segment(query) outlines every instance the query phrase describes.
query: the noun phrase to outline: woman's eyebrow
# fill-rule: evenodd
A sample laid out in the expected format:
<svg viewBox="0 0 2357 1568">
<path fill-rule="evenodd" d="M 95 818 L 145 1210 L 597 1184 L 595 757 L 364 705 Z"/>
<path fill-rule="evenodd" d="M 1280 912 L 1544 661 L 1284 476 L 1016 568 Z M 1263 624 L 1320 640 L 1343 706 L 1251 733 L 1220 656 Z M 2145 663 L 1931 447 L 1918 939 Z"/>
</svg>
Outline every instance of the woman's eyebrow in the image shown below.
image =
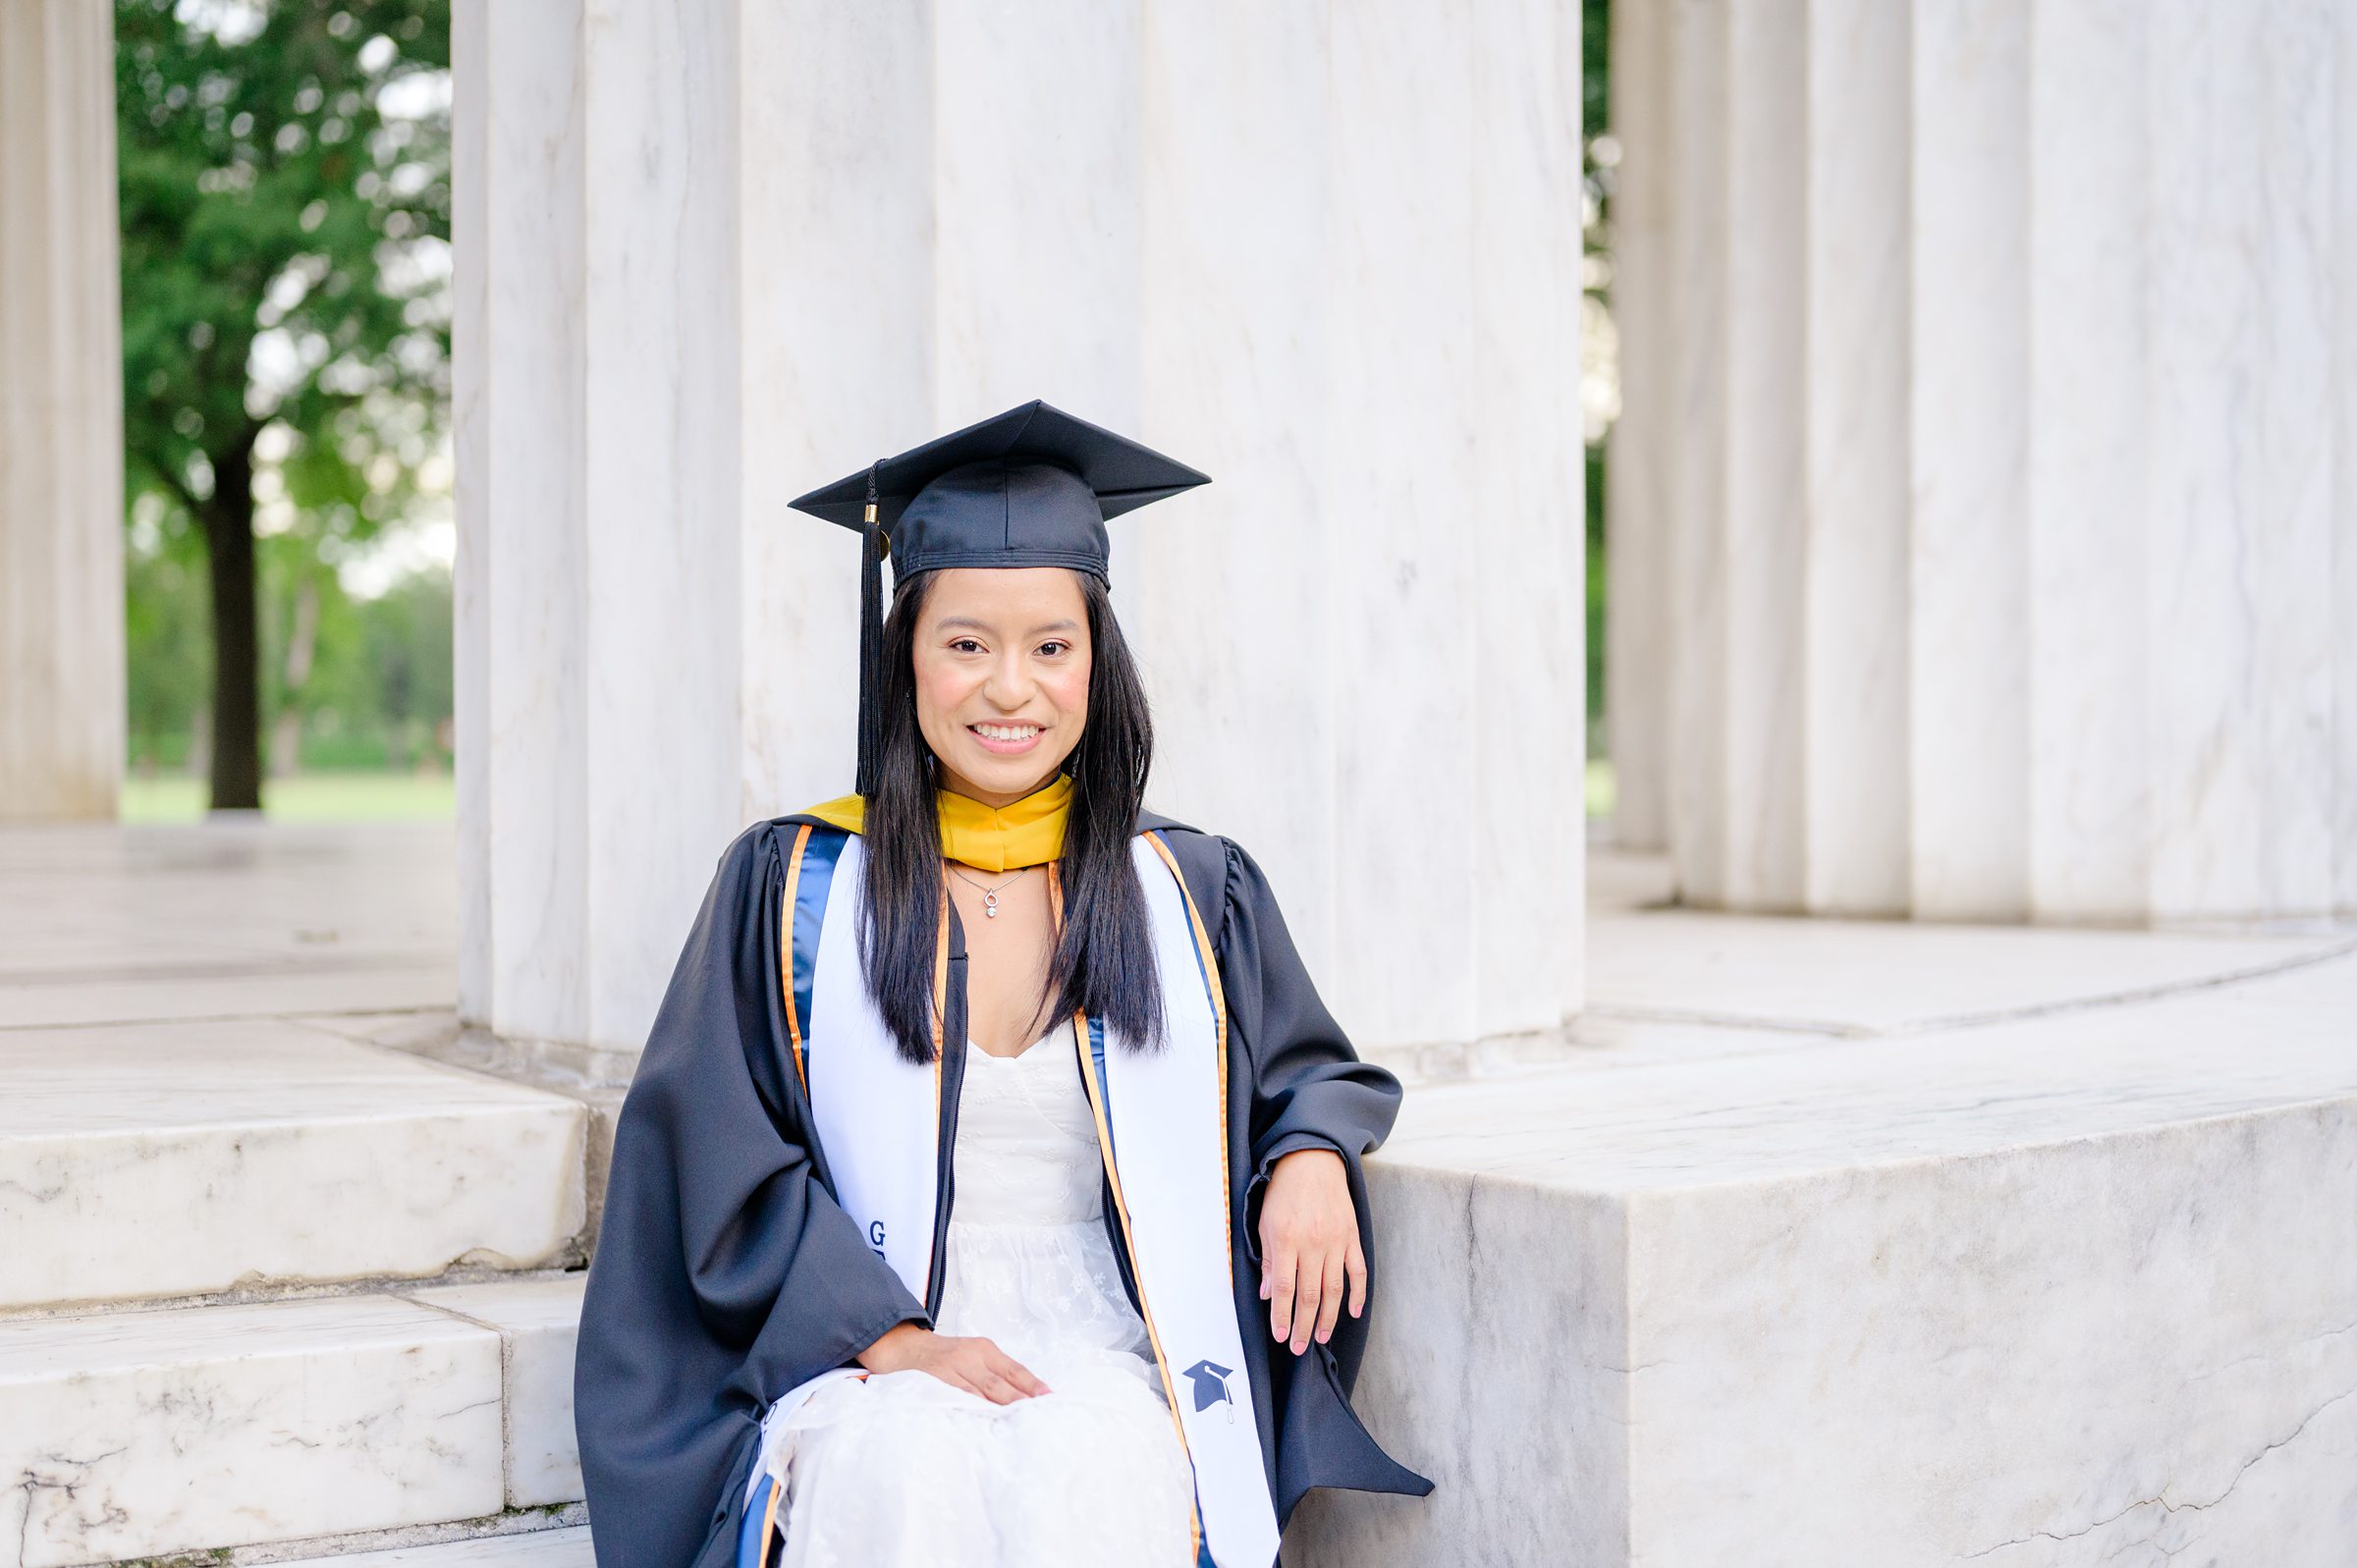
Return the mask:
<svg viewBox="0 0 2357 1568">
<path fill-rule="evenodd" d="M 995 627 L 979 620 L 963 617 L 946 617 L 936 623 L 936 630 L 944 630 L 954 627 L 962 627 L 991 632 Z M 1050 631 L 1070 631 L 1078 629 L 1078 622 L 1067 618 L 1048 622 L 1032 628 L 1030 634 L 1035 635 Z"/>
</svg>

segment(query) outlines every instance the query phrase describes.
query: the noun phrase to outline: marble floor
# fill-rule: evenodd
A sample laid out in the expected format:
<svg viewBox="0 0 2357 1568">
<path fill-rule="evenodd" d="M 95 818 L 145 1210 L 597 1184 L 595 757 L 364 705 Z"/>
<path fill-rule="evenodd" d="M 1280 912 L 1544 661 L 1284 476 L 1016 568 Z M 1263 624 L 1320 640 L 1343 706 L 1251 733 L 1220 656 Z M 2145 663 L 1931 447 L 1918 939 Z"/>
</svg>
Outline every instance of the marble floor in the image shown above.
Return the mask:
<svg viewBox="0 0 2357 1568">
<path fill-rule="evenodd" d="M 317 825 L 236 820 L 191 825 L 0 827 L 0 1028 L 452 1006 L 455 997 L 457 923 L 454 828 L 447 824 Z"/>
</svg>

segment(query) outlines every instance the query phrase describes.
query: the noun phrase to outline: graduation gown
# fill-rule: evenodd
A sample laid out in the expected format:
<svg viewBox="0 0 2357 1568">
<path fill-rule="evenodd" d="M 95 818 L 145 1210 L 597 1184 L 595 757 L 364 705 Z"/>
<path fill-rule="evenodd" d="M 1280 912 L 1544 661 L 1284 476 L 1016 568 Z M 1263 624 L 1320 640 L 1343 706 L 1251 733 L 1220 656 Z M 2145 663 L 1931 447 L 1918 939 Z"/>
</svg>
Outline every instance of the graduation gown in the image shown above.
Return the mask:
<svg viewBox="0 0 2357 1568">
<path fill-rule="evenodd" d="M 797 827 L 822 821 L 799 814 L 754 824 L 729 843 L 688 935 L 619 1116 L 601 1226 L 581 1311 L 574 1384 L 576 1432 L 598 1568 L 732 1568 L 739 1516 L 769 1402 L 821 1372 L 854 1364 L 857 1352 L 903 1321 L 931 1325 L 940 1301 L 919 1301 L 843 1210 L 790 1054 L 779 961 L 785 863 Z M 1397 1463 L 1370 1436 L 1347 1402 L 1384 1277 L 1370 1221 L 1362 1161 L 1389 1134 L 1402 1091 L 1392 1072 L 1358 1059 L 1312 985 L 1259 866 L 1234 842 L 1146 812 L 1138 830 L 1159 830 L 1212 937 L 1229 1017 L 1229 1161 L 1234 1295 L 1269 1483 L 1280 1526 L 1311 1486 L 1426 1494 L 1433 1483 Z M 1369 1273 L 1367 1317 L 1339 1314 L 1332 1338 L 1296 1356 L 1270 1335 L 1268 1304 L 1260 1300 L 1259 1200 L 1275 1160 L 1301 1147 L 1331 1148 L 1343 1156 Z M 952 904 L 932 1293 L 939 1298 L 965 1032 L 964 942 Z M 1137 1285 L 1108 1192 L 1108 1230 L 1133 1306 Z"/>
</svg>

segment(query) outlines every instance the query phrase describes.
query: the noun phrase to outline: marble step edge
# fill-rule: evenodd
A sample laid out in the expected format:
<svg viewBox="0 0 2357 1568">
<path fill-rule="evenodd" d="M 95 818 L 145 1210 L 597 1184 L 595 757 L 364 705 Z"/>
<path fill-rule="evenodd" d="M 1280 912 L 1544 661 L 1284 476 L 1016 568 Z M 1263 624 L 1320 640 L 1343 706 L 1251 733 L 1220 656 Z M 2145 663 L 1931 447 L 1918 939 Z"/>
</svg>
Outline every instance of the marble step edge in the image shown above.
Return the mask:
<svg viewBox="0 0 2357 1568">
<path fill-rule="evenodd" d="M 510 1039 L 462 1021 L 448 1009 L 346 1015 L 304 1015 L 301 1020 L 359 1042 L 421 1056 L 438 1062 L 578 1100 L 590 1108 L 593 1118 L 589 1180 L 592 1196 L 602 1193 L 613 1124 L 636 1059 L 635 1053 L 592 1050 L 559 1043 Z M 1360 1054 L 1410 1083 L 1447 1081 L 1596 1054 L 1594 1048 L 1578 1038 L 1575 1017 L 1559 1026 L 1463 1042 L 1427 1043 L 1367 1048 Z"/>
<path fill-rule="evenodd" d="M 480 1024 L 463 1021 L 453 1009 L 441 1007 L 348 1012 L 303 1012 L 290 1015 L 292 1020 L 356 1042 L 431 1060 L 451 1067 L 575 1099 L 593 1107 L 618 1105 L 635 1067 L 638 1052 L 587 1047 L 573 1043 L 497 1035 Z"/>
<path fill-rule="evenodd" d="M 561 1281 L 585 1277 L 586 1256 L 576 1237 L 561 1257 L 515 1268 L 459 1259 L 435 1273 L 414 1275 L 375 1274 L 332 1281 L 301 1280 L 263 1281 L 223 1291 L 169 1296 L 0 1308 L 0 1325 L 28 1321 L 88 1318 L 340 1297 L 405 1296 L 444 1287 Z"/>
<path fill-rule="evenodd" d="M 388 1277 L 423 1277 L 478 1263 L 512 1269 L 561 1266 L 584 1257 L 598 1114 L 576 1098 L 539 1091 L 275 1019 L 96 1031 L 39 1031 L 0 1036 L 17 1100 L 0 1119 L 0 1230 L 10 1234 L 14 1267 L 0 1272 L 0 1312 L 82 1309 Z"/>
<path fill-rule="evenodd" d="M 149 1556 L 74 1565 L 70 1568 L 258 1568 L 278 1564 L 333 1563 L 339 1568 L 593 1568 L 585 1504 L 577 1501 L 508 1509 L 477 1518 L 252 1544 L 170 1552 Z"/>
<path fill-rule="evenodd" d="M 23 1474 L 19 1528 L 0 1542 L 0 1563 L 12 1568 L 64 1568 L 101 1562 L 223 1563 L 349 1554 L 580 1523 L 580 1482 L 572 1422 L 573 1358 L 584 1274 L 576 1272 L 237 1304 L 0 1323 L 0 1399 L 17 1417 L 0 1426 L 0 1470 Z"/>
<path fill-rule="evenodd" d="M 1405 1086 L 1453 1082 L 1504 1074 L 1597 1055 L 1596 1049 L 1578 1039 L 1575 1017 L 1557 1027 L 1482 1038 L 1471 1042 L 1449 1042 L 1366 1047 L 1358 1053 L 1362 1059 L 1390 1070 Z"/>
<path fill-rule="evenodd" d="M 293 1020 L 357 1043 L 429 1060 L 443 1066 L 555 1095 L 577 1103 L 586 1108 L 584 1162 L 585 1222 L 576 1242 L 584 1259 L 593 1250 L 610 1164 L 615 1125 L 638 1055 L 634 1053 L 499 1036 L 479 1024 L 464 1023 L 452 1008 L 299 1014 Z"/>
</svg>

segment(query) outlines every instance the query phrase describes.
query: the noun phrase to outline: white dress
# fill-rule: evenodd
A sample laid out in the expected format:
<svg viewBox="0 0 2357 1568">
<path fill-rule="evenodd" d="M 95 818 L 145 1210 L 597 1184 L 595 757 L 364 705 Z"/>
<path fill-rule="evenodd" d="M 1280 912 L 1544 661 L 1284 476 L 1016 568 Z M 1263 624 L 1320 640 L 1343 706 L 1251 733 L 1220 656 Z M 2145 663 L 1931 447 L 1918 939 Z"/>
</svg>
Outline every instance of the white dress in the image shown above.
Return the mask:
<svg viewBox="0 0 2357 1568">
<path fill-rule="evenodd" d="M 1002 1405 L 916 1369 L 825 1383 L 785 1421 L 795 1452 L 781 1517 L 784 1568 L 1002 1568 L 1057 1563 L 1104 1568 L 1190 1568 L 1193 1476 L 1163 1392 L 1145 1326 L 1124 1292 L 1103 1221 L 1102 1167 L 1089 1105 L 1066 1034 L 1059 1030 L 1013 1058 L 967 1047 L 938 1332 L 989 1337 L 1051 1390 Z"/>
</svg>

